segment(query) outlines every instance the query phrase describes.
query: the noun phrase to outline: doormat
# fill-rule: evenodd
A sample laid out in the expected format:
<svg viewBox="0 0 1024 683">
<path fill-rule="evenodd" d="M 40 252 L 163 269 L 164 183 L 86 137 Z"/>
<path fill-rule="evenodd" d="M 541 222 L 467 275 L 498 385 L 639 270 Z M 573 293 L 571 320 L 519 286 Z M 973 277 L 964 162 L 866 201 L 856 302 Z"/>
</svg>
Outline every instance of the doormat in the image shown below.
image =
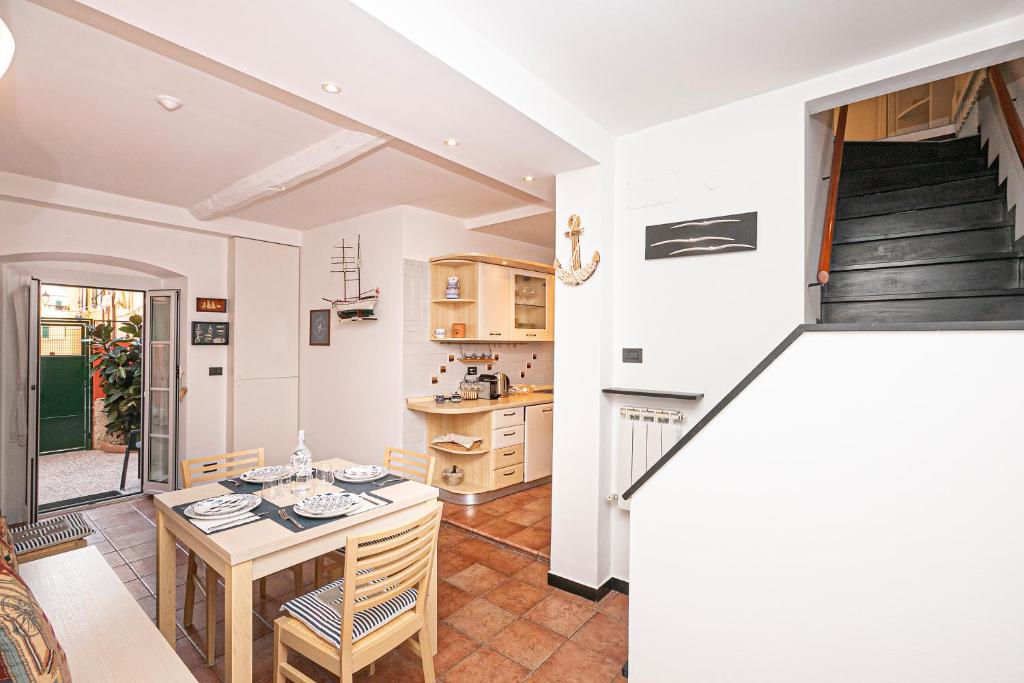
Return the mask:
<svg viewBox="0 0 1024 683">
<path fill-rule="evenodd" d="M 66 508 L 79 506 L 121 497 L 127 495 L 118 491 L 108 491 L 95 494 L 58 501 L 39 505 L 39 513 L 50 512 Z"/>
</svg>

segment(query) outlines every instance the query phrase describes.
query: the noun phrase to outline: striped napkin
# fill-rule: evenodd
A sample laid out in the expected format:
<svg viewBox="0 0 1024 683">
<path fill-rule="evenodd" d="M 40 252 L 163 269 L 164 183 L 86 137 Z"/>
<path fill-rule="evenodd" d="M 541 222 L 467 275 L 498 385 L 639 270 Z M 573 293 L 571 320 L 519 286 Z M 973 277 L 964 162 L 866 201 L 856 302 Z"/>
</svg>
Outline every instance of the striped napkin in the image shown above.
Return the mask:
<svg viewBox="0 0 1024 683">
<path fill-rule="evenodd" d="M 248 511 L 225 517 L 209 520 L 201 520 L 189 518 L 190 522 L 205 533 L 209 534 L 216 531 L 221 531 L 244 524 L 259 518 L 260 516 Z"/>
</svg>

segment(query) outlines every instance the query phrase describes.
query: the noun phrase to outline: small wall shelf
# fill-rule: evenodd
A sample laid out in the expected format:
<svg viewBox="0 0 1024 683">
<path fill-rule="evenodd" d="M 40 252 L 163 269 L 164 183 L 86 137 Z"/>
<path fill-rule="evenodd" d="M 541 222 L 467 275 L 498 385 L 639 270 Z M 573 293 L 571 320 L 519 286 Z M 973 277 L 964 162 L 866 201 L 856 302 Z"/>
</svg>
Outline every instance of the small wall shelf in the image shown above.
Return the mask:
<svg viewBox="0 0 1024 683">
<path fill-rule="evenodd" d="M 476 303 L 476 299 L 468 298 L 461 298 L 453 299 L 442 298 L 438 299 L 432 299 L 431 303 L 438 304 L 470 303 Z"/>
<path fill-rule="evenodd" d="M 432 448 L 453 454 L 462 455 L 480 455 L 489 452 L 490 448 L 478 448 L 467 450 L 457 446 L 450 446 L 439 444 L 434 444 L 432 443 L 428 445 Z"/>
<path fill-rule="evenodd" d="M 641 389 L 615 388 L 606 388 L 601 391 L 606 394 L 647 397 L 648 398 L 661 398 L 681 400 L 697 401 L 703 399 L 704 393 L 662 391 Z"/>
</svg>

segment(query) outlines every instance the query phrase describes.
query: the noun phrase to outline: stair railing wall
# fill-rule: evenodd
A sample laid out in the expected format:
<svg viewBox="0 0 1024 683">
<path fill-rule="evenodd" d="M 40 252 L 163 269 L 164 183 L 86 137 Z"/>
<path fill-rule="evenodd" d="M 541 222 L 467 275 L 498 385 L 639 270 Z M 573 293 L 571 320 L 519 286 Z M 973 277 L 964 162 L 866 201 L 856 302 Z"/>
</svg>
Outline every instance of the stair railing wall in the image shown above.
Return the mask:
<svg viewBox="0 0 1024 683">
<path fill-rule="evenodd" d="M 839 109 L 836 124 L 829 181 L 828 196 L 823 227 L 817 274 L 817 282 L 823 286 L 829 281 L 832 247 L 836 216 L 836 208 L 846 129 L 848 110 L 848 105 L 842 105 Z"/>
<path fill-rule="evenodd" d="M 1019 207 L 1024 197 L 1024 163 L 1019 160 L 1017 148 L 1007 121 L 1020 121 L 1020 112 L 1012 98 L 1020 91 L 1020 81 L 1006 83 L 1004 71 L 998 70 L 999 75 L 995 76 L 997 67 L 989 67 L 988 76 L 979 94 L 974 116 L 970 117 L 971 122 L 976 120 L 982 143 L 987 147 L 990 164 L 998 158 L 1003 161 L 999 166 L 999 180 L 1006 183 L 1007 201 L 1008 207 Z M 1019 240 L 1024 236 L 1024 211 L 1017 209 L 1015 219 L 1015 238 Z M 1004 90 L 1009 106 L 1009 112 L 1004 112 L 998 90 Z M 999 83 L 995 83 L 995 78 L 999 78 Z"/>
</svg>

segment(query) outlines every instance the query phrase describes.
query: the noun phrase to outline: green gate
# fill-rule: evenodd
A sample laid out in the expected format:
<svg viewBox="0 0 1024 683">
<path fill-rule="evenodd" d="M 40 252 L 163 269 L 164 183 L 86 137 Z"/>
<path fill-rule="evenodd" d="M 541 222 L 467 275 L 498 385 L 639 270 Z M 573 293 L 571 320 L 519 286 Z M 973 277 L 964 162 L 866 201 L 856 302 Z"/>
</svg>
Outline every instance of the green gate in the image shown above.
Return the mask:
<svg viewBox="0 0 1024 683">
<path fill-rule="evenodd" d="M 90 445 L 91 419 L 91 383 L 85 323 L 76 320 L 42 320 L 40 329 L 39 392 L 39 455 L 68 451 L 88 449 Z"/>
</svg>

